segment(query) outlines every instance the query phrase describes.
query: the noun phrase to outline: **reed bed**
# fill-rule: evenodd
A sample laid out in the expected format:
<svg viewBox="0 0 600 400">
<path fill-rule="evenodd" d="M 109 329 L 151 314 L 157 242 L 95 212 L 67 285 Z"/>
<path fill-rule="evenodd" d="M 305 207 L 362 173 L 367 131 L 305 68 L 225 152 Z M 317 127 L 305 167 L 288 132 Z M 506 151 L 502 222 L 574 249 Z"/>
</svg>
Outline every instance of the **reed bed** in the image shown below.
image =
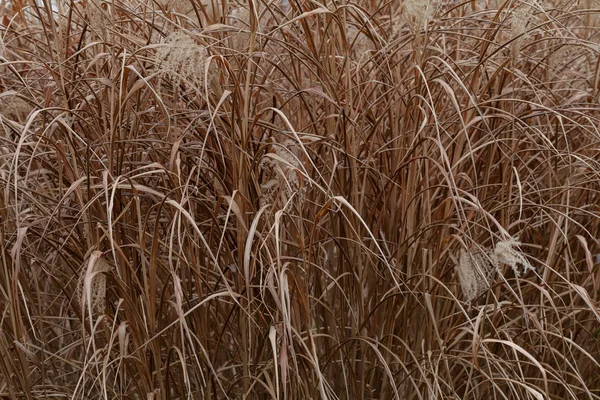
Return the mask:
<svg viewBox="0 0 600 400">
<path fill-rule="evenodd" d="M 600 2 L 594 0 L 354 1 L 288 0 L 110 0 L 3 0 L 0 11 L 0 397 L 10 399 L 544 399 L 600 399 L 600 274 Z"/>
</svg>

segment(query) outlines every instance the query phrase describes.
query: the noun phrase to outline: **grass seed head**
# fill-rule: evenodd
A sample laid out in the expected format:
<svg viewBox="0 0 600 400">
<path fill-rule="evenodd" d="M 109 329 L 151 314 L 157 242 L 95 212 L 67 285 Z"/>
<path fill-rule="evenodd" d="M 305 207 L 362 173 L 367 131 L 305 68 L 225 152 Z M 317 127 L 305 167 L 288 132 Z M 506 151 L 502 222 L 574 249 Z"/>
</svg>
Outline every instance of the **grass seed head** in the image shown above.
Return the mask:
<svg viewBox="0 0 600 400">
<path fill-rule="evenodd" d="M 529 5 L 524 3 L 519 5 L 513 10 L 510 21 L 511 31 L 511 39 L 513 39 L 512 46 L 513 59 L 516 60 L 519 52 L 520 52 L 524 42 L 527 38 L 527 26 L 533 16 L 533 8 Z"/>
<path fill-rule="evenodd" d="M 100 251 L 94 251 L 84 265 L 86 265 L 81 271 L 78 281 L 76 293 L 76 298 L 85 313 L 87 309 L 88 303 L 91 310 L 103 315 L 105 310 L 106 288 L 106 273 L 112 270 L 112 266 L 105 259 Z"/>
<path fill-rule="evenodd" d="M 494 273 L 495 269 L 487 253 L 481 250 L 466 251 L 461 249 L 459 261 L 457 266 L 458 270 L 458 275 L 463 295 L 468 302 L 475 300 L 488 290 L 490 286 L 490 281 Z"/>
<path fill-rule="evenodd" d="M 495 272 L 501 273 L 500 268 L 500 264 L 505 264 L 511 267 L 515 274 L 519 277 L 520 273 L 518 266 L 519 264 L 524 267 L 524 272 L 535 269 L 530 264 L 522 253 L 518 249 L 520 242 L 515 238 L 509 238 L 509 239 L 498 242 L 494 249 L 473 249 L 469 251 L 461 250 L 459 261 L 457 266 L 459 279 L 462 291 L 465 298 L 469 302 L 476 299 L 488 290 Z"/>
<path fill-rule="evenodd" d="M 176 81 L 187 81 L 201 88 L 204 81 L 204 67 L 207 56 L 207 51 L 206 47 L 199 45 L 196 41 L 183 31 L 175 31 L 168 35 L 164 40 L 163 45 L 157 50 L 156 55 L 158 66 L 163 73 Z"/>
<path fill-rule="evenodd" d="M 438 4 L 436 0 L 409 0 L 404 3 L 404 8 L 403 12 L 404 18 L 404 22 L 408 23 L 414 31 L 420 30 L 435 14 Z"/>
<path fill-rule="evenodd" d="M 501 241 L 496 244 L 492 255 L 497 262 L 505 264 L 511 267 L 516 275 L 519 276 L 520 272 L 518 267 L 519 263 L 523 268 L 525 273 L 534 269 L 530 264 L 523 254 L 519 251 L 518 246 L 521 244 L 517 238 L 510 238 L 507 240 Z"/>
<path fill-rule="evenodd" d="M 591 25 L 600 13 L 592 1 L 446 2 L 442 14 L 437 1 L 357 2 L 172 0 L 105 0 L 26 2 L 10 1 L 0 4 L 0 141 L 0 298 L 3 397 L 114 398 L 268 398 L 392 398 L 415 400 L 424 398 L 598 398 L 598 282 L 594 275 L 600 225 L 597 209 L 600 172 L 598 30 Z M 548 266 L 534 279 L 516 279 L 538 259 Z M 519 230 L 528 247 L 502 231 L 501 226 Z M 484 303 L 477 313 L 464 312 L 468 302 Z M 455 257 L 445 257 L 456 241 L 462 244 Z M 108 263 L 94 246 L 111 249 Z M 257 214 L 257 205 L 269 205 L 268 217 Z M 511 64 L 512 46 L 520 50 Z M 389 32 L 396 22 L 400 34 Z"/>
</svg>

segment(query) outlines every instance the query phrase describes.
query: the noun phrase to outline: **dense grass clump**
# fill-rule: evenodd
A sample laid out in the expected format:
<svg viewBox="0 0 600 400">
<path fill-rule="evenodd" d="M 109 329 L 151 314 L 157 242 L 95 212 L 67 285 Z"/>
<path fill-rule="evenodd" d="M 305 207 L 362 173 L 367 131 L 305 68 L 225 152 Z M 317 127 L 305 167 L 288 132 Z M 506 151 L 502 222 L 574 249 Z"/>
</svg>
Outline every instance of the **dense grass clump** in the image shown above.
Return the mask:
<svg viewBox="0 0 600 400">
<path fill-rule="evenodd" d="M 11 0 L 0 7 L 0 398 L 164 399 L 600 399 L 599 297 L 600 167 L 600 3 L 595 0 L 358 1 L 101 0 Z"/>
</svg>

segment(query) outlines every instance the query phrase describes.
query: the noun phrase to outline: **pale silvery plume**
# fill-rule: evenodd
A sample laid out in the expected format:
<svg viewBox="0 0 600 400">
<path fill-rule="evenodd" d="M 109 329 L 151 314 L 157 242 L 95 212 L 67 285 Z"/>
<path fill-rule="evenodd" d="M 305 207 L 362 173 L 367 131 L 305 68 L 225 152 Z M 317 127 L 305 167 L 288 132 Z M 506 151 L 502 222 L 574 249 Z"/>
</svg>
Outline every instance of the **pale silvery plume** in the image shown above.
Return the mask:
<svg viewBox="0 0 600 400">
<path fill-rule="evenodd" d="M 405 20 L 413 30 L 419 31 L 434 15 L 438 6 L 438 1 L 432 0 L 409 0 L 404 3 L 404 8 L 403 15 Z"/>
<path fill-rule="evenodd" d="M 511 44 L 513 56 L 515 60 L 519 53 L 524 42 L 527 37 L 527 25 L 533 17 L 533 8 L 529 5 L 525 3 L 517 6 L 513 11 L 511 17 L 511 38 L 513 41 Z"/>
<path fill-rule="evenodd" d="M 187 81 L 200 87 L 204 81 L 204 67 L 207 56 L 207 52 L 206 47 L 199 45 L 196 41 L 183 31 L 174 31 L 165 38 L 162 46 L 157 49 L 156 56 L 158 66 L 163 73 L 175 80 Z"/>
<path fill-rule="evenodd" d="M 478 298 L 489 289 L 490 282 L 495 270 L 491 263 L 487 252 L 480 250 L 465 251 L 464 249 L 461 249 L 459 261 L 457 267 L 459 280 L 464 297 L 469 302 Z"/>
<path fill-rule="evenodd" d="M 511 18 L 511 38 L 516 38 L 523 35 L 527 32 L 527 26 L 529 19 L 531 16 L 532 7 L 527 4 L 519 5 L 513 10 Z"/>
<path fill-rule="evenodd" d="M 523 271 L 526 273 L 530 270 L 535 270 L 518 248 L 522 243 L 516 238 L 510 238 L 507 240 L 501 241 L 496 244 L 493 255 L 498 263 L 502 263 L 510 266 L 513 270 L 516 276 L 521 275 L 518 267 L 519 263 L 523 267 Z"/>
<path fill-rule="evenodd" d="M 241 28 L 248 28 L 250 25 L 250 12 L 248 8 L 242 7 L 240 6 L 232 9 L 229 15 L 230 22 L 233 26 L 237 26 Z"/>
<path fill-rule="evenodd" d="M 468 302 L 476 299 L 486 292 L 490 287 L 495 272 L 501 273 L 500 268 L 500 264 L 510 265 L 516 276 L 520 276 L 519 265 L 523 267 L 524 273 L 534 269 L 518 248 L 521 243 L 515 238 L 509 238 L 509 239 L 498 242 L 494 249 L 472 249 L 468 251 L 461 249 L 460 256 L 457 266 L 459 280 L 463 295 Z"/>
</svg>

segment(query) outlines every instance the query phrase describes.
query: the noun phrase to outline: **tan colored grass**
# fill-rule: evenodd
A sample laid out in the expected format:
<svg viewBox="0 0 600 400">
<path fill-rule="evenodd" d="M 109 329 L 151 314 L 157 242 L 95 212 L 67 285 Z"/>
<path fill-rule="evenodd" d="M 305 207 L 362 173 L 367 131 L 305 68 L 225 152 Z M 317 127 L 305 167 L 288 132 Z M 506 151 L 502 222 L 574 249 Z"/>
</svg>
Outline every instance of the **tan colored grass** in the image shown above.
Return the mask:
<svg viewBox="0 0 600 400">
<path fill-rule="evenodd" d="M 297 1 L 114 1 L 64 3 L 54 12 L 51 2 L 4 2 L 0 25 L 0 112 L 4 130 L 0 144 L 0 397 L 10 399 L 243 399 L 600 399 L 600 313 L 600 288 L 594 256 L 599 253 L 600 122 L 597 10 L 591 1 L 548 1 L 396 2 L 376 1 L 323 2 Z"/>
<path fill-rule="evenodd" d="M 292 200 L 297 204 L 302 204 L 305 199 L 306 188 L 299 177 L 302 176 L 302 166 L 298 157 L 298 145 L 292 140 L 286 139 L 281 144 L 277 143 L 273 145 L 273 153 L 268 154 L 261 160 L 260 167 L 262 173 L 260 207 L 272 204 L 279 201 L 285 208 L 289 208 Z"/>
</svg>

